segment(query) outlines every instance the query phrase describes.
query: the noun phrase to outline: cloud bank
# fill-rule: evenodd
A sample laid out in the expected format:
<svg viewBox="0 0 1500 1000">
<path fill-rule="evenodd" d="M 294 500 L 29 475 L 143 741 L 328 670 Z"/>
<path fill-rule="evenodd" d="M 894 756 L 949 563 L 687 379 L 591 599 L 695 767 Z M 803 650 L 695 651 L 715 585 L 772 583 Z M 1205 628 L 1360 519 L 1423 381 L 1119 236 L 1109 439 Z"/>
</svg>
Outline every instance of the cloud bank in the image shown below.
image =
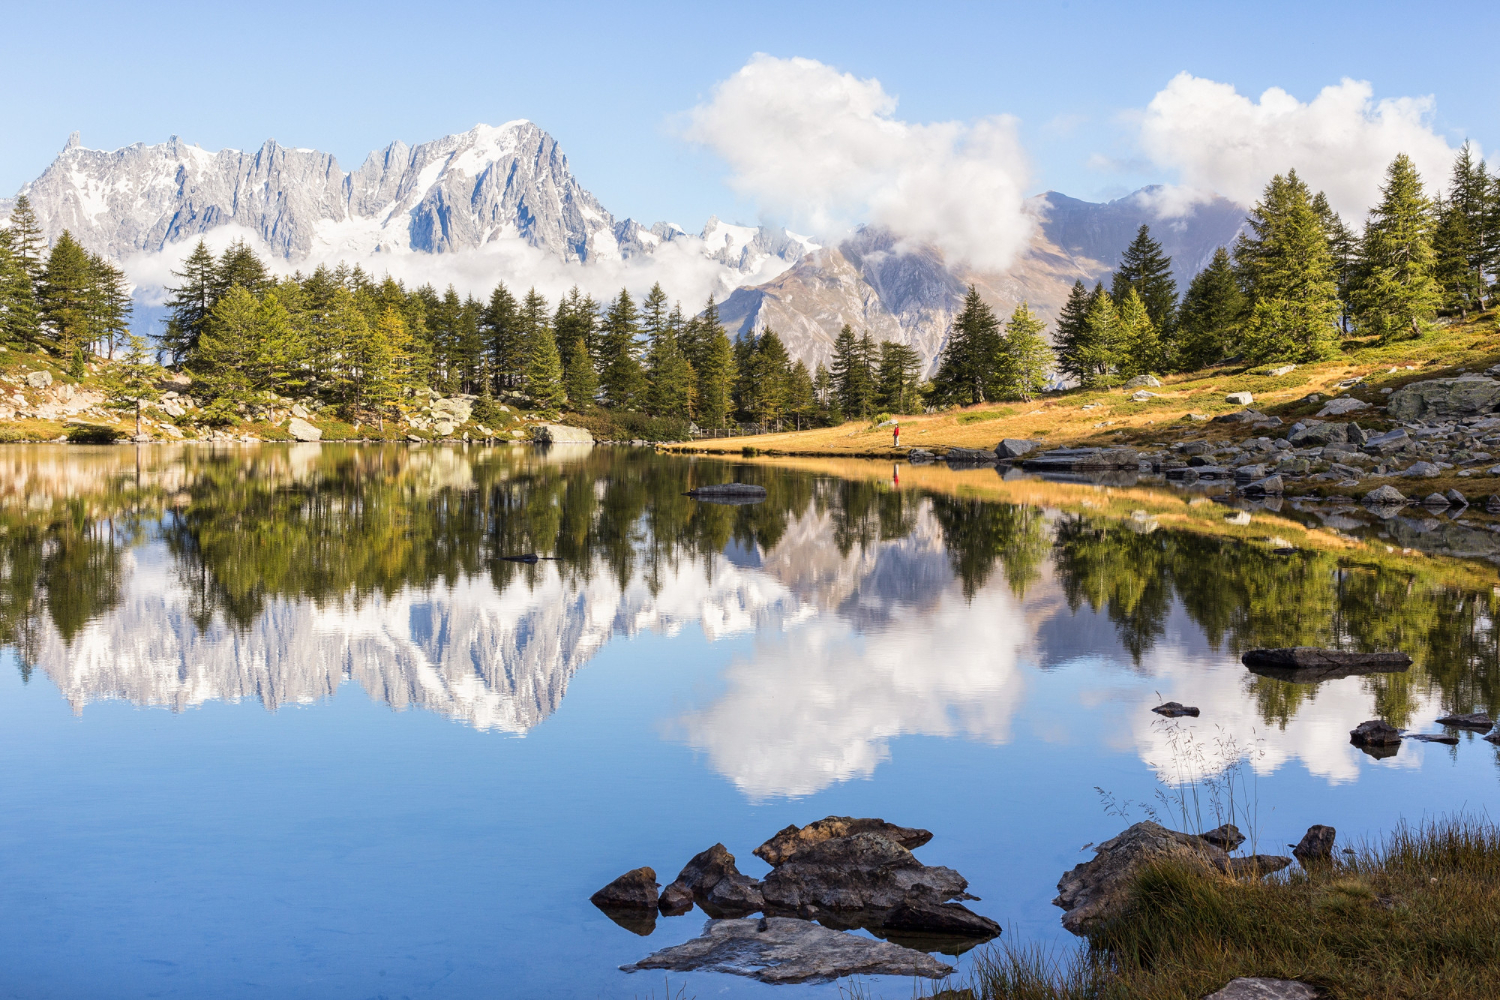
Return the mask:
<svg viewBox="0 0 1500 1000">
<path fill-rule="evenodd" d="M 1325 191 L 1333 207 L 1348 221 L 1357 223 L 1379 198 L 1379 188 L 1386 166 L 1401 151 L 1412 157 L 1430 190 L 1444 185 L 1455 151 L 1431 126 L 1434 99 L 1404 97 L 1375 101 L 1370 83 L 1348 79 L 1324 89 L 1310 102 L 1302 102 L 1278 87 L 1266 90 L 1257 102 L 1237 92 L 1233 86 L 1183 73 L 1158 92 L 1139 118 L 1138 145 L 1154 165 L 1179 172 L 1180 182 L 1155 196 L 1156 206 L 1165 217 L 1183 214 L 1216 193 L 1247 207 L 1255 202 L 1272 176 L 1294 168 L 1313 189 Z"/>
<path fill-rule="evenodd" d="M 1023 209 L 1028 170 L 1013 118 L 998 115 L 974 122 L 908 123 L 894 117 L 897 102 L 876 79 L 860 79 L 809 58 L 782 59 L 759 53 L 688 114 L 683 136 L 716 152 L 730 167 L 729 185 L 755 201 L 763 211 L 822 238 L 835 240 L 861 222 L 882 226 L 908 238 L 933 243 L 951 257 L 984 270 L 1002 270 L 1028 242 L 1034 222 Z"/>
</svg>

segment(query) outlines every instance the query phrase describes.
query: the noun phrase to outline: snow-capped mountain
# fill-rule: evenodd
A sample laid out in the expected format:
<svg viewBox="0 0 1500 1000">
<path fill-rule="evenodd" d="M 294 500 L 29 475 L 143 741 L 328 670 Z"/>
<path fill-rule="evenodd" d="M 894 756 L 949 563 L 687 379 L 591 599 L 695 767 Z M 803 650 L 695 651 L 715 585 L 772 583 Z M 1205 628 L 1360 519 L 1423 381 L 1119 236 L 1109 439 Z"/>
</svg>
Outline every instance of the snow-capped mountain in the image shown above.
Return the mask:
<svg viewBox="0 0 1500 1000">
<path fill-rule="evenodd" d="M 556 140 L 530 121 L 471 129 L 412 147 L 396 141 L 347 174 L 330 154 L 267 142 L 257 150 L 209 152 L 178 140 L 106 151 L 84 148 L 77 135 L 38 179 L 24 188 L 49 238 L 69 230 L 88 247 L 120 260 L 160 252 L 228 225 L 250 234 L 287 261 L 348 259 L 380 274 L 382 261 L 452 255 L 520 242 L 562 266 L 601 267 L 600 286 L 656 280 L 653 261 L 661 263 L 668 286 L 682 273 L 683 252 L 696 261 L 692 281 L 707 282 L 721 300 L 721 317 L 732 334 L 776 328 L 793 354 L 811 365 L 826 358 L 842 324 L 915 346 L 933 368 L 965 290 L 971 282 L 1003 316 L 1024 299 L 1047 320 L 1054 319 L 1075 279 L 1091 283 L 1106 277 L 1141 223 L 1148 223 L 1173 259 L 1180 287 L 1240 230 L 1244 211 L 1220 198 L 1179 219 L 1158 220 L 1150 189 L 1101 205 L 1050 192 L 1032 199 L 1029 208 L 1038 221 L 1028 250 L 1002 273 L 978 273 L 896 233 L 864 228 L 830 247 L 777 227 L 733 225 L 712 216 L 696 236 L 676 224 L 618 220 L 574 177 Z M 520 279 L 506 273 L 509 258 L 497 257 L 481 271 L 483 281 Z M 701 293 L 669 286 L 668 293 L 691 303 Z M 647 265 L 626 275 L 608 265 L 626 261 Z M 0 216 L 8 215 L 11 202 L 0 202 Z M 575 279 L 587 287 L 589 270 Z"/>
</svg>

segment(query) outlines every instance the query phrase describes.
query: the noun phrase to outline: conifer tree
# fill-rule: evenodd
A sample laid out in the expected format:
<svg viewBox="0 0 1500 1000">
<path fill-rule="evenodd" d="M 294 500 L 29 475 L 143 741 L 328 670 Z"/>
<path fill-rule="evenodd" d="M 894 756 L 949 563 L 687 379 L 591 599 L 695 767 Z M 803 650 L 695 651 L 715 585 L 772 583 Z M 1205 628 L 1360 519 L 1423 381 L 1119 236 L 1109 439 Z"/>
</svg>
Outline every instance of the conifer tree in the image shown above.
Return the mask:
<svg viewBox="0 0 1500 1000">
<path fill-rule="evenodd" d="M 502 282 L 494 288 L 480 320 L 482 334 L 487 342 L 494 392 L 517 389 L 521 383 L 525 354 L 515 299 Z"/>
<path fill-rule="evenodd" d="M 1219 363 L 1229 356 L 1230 345 L 1238 343 L 1237 327 L 1242 321 L 1245 310 L 1245 298 L 1235 277 L 1229 253 L 1223 246 L 1216 250 L 1209 266 L 1194 277 L 1184 298 L 1179 316 L 1177 369 L 1184 371 L 1196 371 Z"/>
<path fill-rule="evenodd" d="M 1488 217 L 1493 211 L 1492 183 L 1483 160 L 1475 155 L 1471 143 L 1466 142 L 1455 159 L 1447 196 L 1436 205 L 1436 225 L 1433 237 L 1436 276 L 1442 287 L 1444 309 L 1464 316 L 1470 311 L 1484 308 L 1487 288 L 1486 274 L 1487 256 L 1485 238 Z"/>
<path fill-rule="evenodd" d="M 566 397 L 562 382 L 563 374 L 560 358 L 548 319 L 546 301 L 533 287 L 523 301 L 520 313 L 520 323 L 527 350 L 523 381 L 524 390 L 540 409 L 554 409 L 564 404 Z"/>
<path fill-rule="evenodd" d="M 922 366 L 921 357 L 914 348 L 896 341 L 885 341 L 880 344 L 877 380 L 878 407 L 889 412 L 903 414 L 915 412 L 920 408 L 919 384 Z"/>
<path fill-rule="evenodd" d="M 239 404 L 250 400 L 255 393 L 251 375 L 255 368 L 255 345 L 259 340 L 260 307 L 253 294 L 242 286 L 234 285 L 216 301 L 204 326 L 187 365 L 194 376 L 196 391 L 211 402 L 222 402 L 216 411 L 226 416 Z"/>
<path fill-rule="evenodd" d="M 717 324 L 715 315 L 716 334 L 707 345 L 702 368 L 698 370 L 698 421 L 700 425 L 713 428 L 724 427 L 730 412 L 731 391 L 737 377 L 733 350 L 726 332 Z"/>
<path fill-rule="evenodd" d="M 350 368 L 354 376 L 354 390 L 347 408 L 351 414 L 374 415 L 383 431 L 385 417 L 400 396 L 396 346 L 404 340 L 406 333 L 403 319 L 397 310 L 387 308 L 373 324 L 365 324 L 362 334 L 352 343 Z"/>
<path fill-rule="evenodd" d="M 161 346 L 170 356 L 172 365 L 179 365 L 192 354 L 214 304 L 218 280 L 217 262 L 201 238 L 182 266 L 182 270 L 170 272 L 180 283 L 166 289 L 169 294 L 165 303 L 168 311 L 167 325 L 161 339 Z M 321 266 L 313 278 L 327 272 Z"/>
<path fill-rule="evenodd" d="M 91 253 L 88 257 L 89 273 L 88 322 L 92 338 L 103 345 L 103 354 L 113 361 L 116 347 L 124 343 L 129 329 L 129 321 L 133 305 L 124 273 L 101 255 Z"/>
<path fill-rule="evenodd" d="M 39 350 L 41 340 L 40 309 L 32 276 L 20 254 L 14 250 L 14 232 L 9 228 L 0 230 L 0 340 L 30 350 Z"/>
<path fill-rule="evenodd" d="M 1373 334 L 1386 341 L 1402 336 L 1418 337 L 1428 329 L 1442 295 L 1434 276 L 1436 262 L 1431 239 L 1431 203 L 1424 193 L 1416 167 L 1405 154 L 1399 154 L 1388 167 L 1380 204 L 1370 213 L 1361 247 L 1360 275 L 1352 297 L 1356 320 L 1362 332 Z"/>
<path fill-rule="evenodd" d="M 845 323 L 835 341 L 830 369 L 834 393 L 838 400 L 840 412 L 848 417 L 867 417 L 872 410 L 874 390 L 869 361 L 860 339 L 856 337 L 850 325 Z"/>
<path fill-rule="evenodd" d="M 89 325 L 90 285 L 91 270 L 87 254 L 65 229 L 49 254 L 42 278 L 42 312 L 50 337 L 52 349 L 57 356 L 69 362 L 81 374 L 82 355 L 93 336 Z"/>
<path fill-rule="evenodd" d="M 1058 369 L 1068 378 L 1081 383 L 1086 375 L 1081 353 L 1087 339 L 1086 319 L 1093 297 L 1081 280 L 1076 280 L 1069 297 L 1060 311 L 1056 327 L 1056 348 Z M 1094 294 L 1101 292 L 1101 287 Z"/>
<path fill-rule="evenodd" d="M 221 296 L 234 286 L 240 286 L 257 296 L 262 295 L 274 282 L 262 261 L 242 240 L 236 240 L 228 246 L 220 257 L 215 269 L 212 294 L 215 299 Z"/>
<path fill-rule="evenodd" d="M 794 419 L 797 430 L 801 430 L 813 417 L 818 407 L 817 395 L 812 377 L 803 361 L 799 359 L 792 367 L 788 382 L 786 411 Z"/>
<path fill-rule="evenodd" d="M 639 319 L 640 332 L 644 337 L 648 350 L 653 347 L 667 328 L 670 315 L 667 296 L 659 282 L 655 282 L 642 301 Z"/>
<path fill-rule="evenodd" d="M 553 333 L 565 370 L 571 370 L 574 364 L 573 351 L 580 342 L 584 345 L 589 364 L 596 369 L 596 382 L 599 366 L 599 346 L 597 342 L 597 308 L 592 298 L 585 298 L 576 285 L 560 298 L 553 320 Z"/>
<path fill-rule="evenodd" d="M 935 390 L 942 398 L 963 404 L 976 404 L 994 397 L 996 368 L 1000 345 L 1000 324 L 990 307 L 982 301 L 975 286 L 970 285 L 963 307 L 955 318 L 946 344 L 940 357 L 938 372 L 934 379 Z"/>
<path fill-rule="evenodd" d="M 1046 325 L 1030 310 L 1028 303 L 1024 301 L 1017 305 L 1006 325 L 1002 343 L 998 375 L 998 387 L 1001 395 L 1017 397 L 1028 402 L 1046 388 L 1048 375 L 1054 363 L 1054 354 L 1043 334 Z"/>
<path fill-rule="evenodd" d="M 1352 314 L 1350 297 L 1358 264 L 1358 242 L 1352 231 L 1331 207 L 1324 193 L 1320 191 L 1313 197 L 1312 208 L 1319 219 L 1328 242 L 1335 276 L 1336 294 L 1340 305 L 1339 328 L 1341 332 L 1347 333 Z"/>
<path fill-rule="evenodd" d="M 1081 387 L 1091 389 L 1105 388 L 1118 384 L 1120 369 L 1126 345 L 1124 334 L 1117 309 L 1110 295 L 1099 288 L 1092 299 L 1085 321 L 1084 338 L 1078 349 L 1078 363 L 1083 373 L 1080 379 Z"/>
<path fill-rule="evenodd" d="M 1236 352 L 1252 363 L 1274 360 L 1307 361 L 1327 357 L 1337 349 L 1339 307 L 1334 263 L 1327 235 L 1306 185 L 1292 172 L 1272 178 L 1247 221 L 1249 230 L 1238 239 L 1233 257 L 1242 287 L 1246 289 L 1252 302 Z"/>
<path fill-rule="evenodd" d="M 648 405 L 651 411 L 661 416 L 686 418 L 691 416 L 696 374 L 678 343 L 677 332 L 684 324 L 680 309 L 675 307 L 662 323 L 652 343 L 648 357 Z"/>
<path fill-rule="evenodd" d="M 813 382 L 815 396 L 820 407 L 827 408 L 832 404 L 836 392 L 830 371 L 820 360 L 816 366 Z"/>
<path fill-rule="evenodd" d="M 595 398 L 598 392 L 598 381 L 593 361 L 586 342 L 582 336 L 576 336 L 564 369 L 564 390 L 571 408 L 580 412 L 595 404 Z"/>
<path fill-rule="evenodd" d="M 1167 371 L 1162 343 L 1145 305 L 1134 287 L 1126 285 L 1124 300 L 1118 300 L 1117 310 L 1122 347 L 1118 370 L 1121 377 L 1130 378 L 1138 375 L 1161 373 Z"/>
<path fill-rule="evenodd" d="M 637 310 L 627 290 L 622 288 L 620 293 L 610 306 L 601 325 L 601 365 L 599 382 L 607 403 L 611 407 L 626 409 L 635 407 L 641 402 L 645 386 L 638 353 L 639 324 Z"/>
<path fill-rule="evenodd" d="M 47 242 L 28 196 L 24 194 L 18 196 L 6 226 L 12 234 L 11 249 L 18 257 L 34 284 L 39 284 L 42 280 L 46 258 Z"/>
<path fill-rule="evenodd" d="M 161 392 L 156 388 L 158 369 L 149 354 L 145 338 L 133 333 L 127 333 L 124 345 L 126 349 L 121 363 L 108 369 L 103 380 L 103 386 L 109 406 L 133 410 L 135 421 L 135 435 L 138 439 L 142 433 L 142 413 L 144 405 L 160 398 Z"/>
<path fill-rule="evenodd" d="M 1111 297 L 1119 305 L 1125 302 L 1131 289 L 1137 292 L 1155 329 L 1164 343 L 1170 343 L 1175 329 L 1177 304 L 1177 286 L 1171 272 L 1171 258 L 1165 255 L 1159 242 L 1152 238 L 1147 225 L 1142 224 L 1136 236 L 1122 254 L 1112 280 Z"/>
</svg>

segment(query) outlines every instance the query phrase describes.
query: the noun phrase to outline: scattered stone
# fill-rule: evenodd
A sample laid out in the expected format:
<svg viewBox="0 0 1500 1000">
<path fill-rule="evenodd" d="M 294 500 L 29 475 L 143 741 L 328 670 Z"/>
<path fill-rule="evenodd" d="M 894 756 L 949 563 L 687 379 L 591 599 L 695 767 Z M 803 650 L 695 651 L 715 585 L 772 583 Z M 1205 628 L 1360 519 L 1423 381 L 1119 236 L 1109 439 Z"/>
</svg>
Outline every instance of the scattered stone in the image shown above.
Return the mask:
<svg viewBox="0 0 1500 1000">
<path fill-rule="evenodd" d="M 1405 447 L 1412 441 L 1412 437 L 1405 428 L 1397 428 L 1378 435 L 1367 437 L 1363 447 L 1367 453 L 1375 455 L 1383 455 L 1391 453 Z"/>
<path fill-rule="evenodd" d="M 1429 507 L 1434 507 L 1445 508 L 1449 506 L 1449 500 L 1442 494 L 1437 492 L 1433 492 L 1423 499 L 1423 505 Z"/>
<path fill-rule="evenodd" d="M 1475 712 L 1477 713 L 1450 714 L 1436 720 L 1438 724 L 1483 730 L 1492 729 L 1494 722 L 1486 712 Z"/>
<path fill-rule="evenodd" d="M 655 969 L 679 971 L 715 971 L 745 976 L 767 983 L 819 983 L 853 975 L 921 976 L 936 979 L 952 974 L 954 969 L 924 953 L 900 945 L 826 928 L 810 921 L 780 917 L 708 920 L 701 936 L 683 944 L 660 950 L 636 963 L 620 967 L 627 972 Z"/>
<path fill-rule="evenodd" d="M 28 373 L 26 377 L 26 382 L 29 387 L 37 389 L 44 389 L 50 386 L 53 381 L 53 377 L 49 371 L 42 370 Z"/>
<path fill-rule="evenodd" d="M 1252 464 L 1235 468 L 1234 477 L 1238 482 L 1248 482 L 1264 478 L 1267 474 L 1267 467 L 1263 464 Z"/>
<path fill-rule="evenodd" d="M 532 439 L 535 444 L 594 444 L 594 438 L 587 429 L 558 424 L 538 424 L 532 428 Z"/>
<path fill-rule="evenodd" d="M 1295 370 L 1296 366 L 1289 364 L 1270 369 L 1263 374 L 1269 377 L 1279 377 Z"/>
<path fill-rule="evenodd" d="M 1279 473 L 1254 482 L 1249 483 L 1241 488 L 1243 493 L 1255 495 L 1280 495 L 1285 492 L 1283 480 Z"/>
<path fill-rule="evenodd" d="M 1425 461 L 1418 461 L 1402 472 L 1401 476 L 1412 478 L 1435 478 L 1441 475 L 1441 469 L 1436 463 Z"/>
<path fill-rule="evenodd" d="M 786 862 L 799 853 L 826 841 L 859 833 L 876 833 L 893 841 L 910 851 L 929 842 L 933 835 L 925 829 L 901 827 L 878 818 L 863 818 L 830 816 L 801 827 L 789 825 L 754 850 L 755 855 L 774 867 Z"/>
<path fill-rule="evenodd" d="M 433 429 L 436 434 L 442 437 L 447 437 L 452 435 L 457 425 L 447 420 L 436 420 L 433 425 Z"/>
<path fill-rule="evenodd" d="M 1003 459 L 1012 459 L 1019 458 L 1032 451 L 1038 446 L 1036 441 L 1020 439 L 1004 439 L 996 447 L 995 454 Z"/>
<path fill-rule="evenodd" d="M 1199 707 L 1185 706 L 1175 701 L 1170 701 L 1152 709 L 1153 712 L 1170 718 L 1187 717 L 1198 717 L 1200 713 Z"/>
<path fill-rule="evenodd" d="M 1054 449 L 1023 460 L 1023 466 L 1028 469 L 1059 471 L 1072 471 L 1118 469 L 1136 470 L 1139 466 L 1139 452 L 1134 448 L 1072 448 Z"/>
<path fill-rule="evenodd" d="M 1461 492 L 1456 489 L 1450 489 L 1443 495 L 1451 504 L 1461 506 L 1467 506 L 1468 502 L 1466 496 Z"/>
<path fill-rule="evenodd" d="M 1331 864 L 1333 847 L 1336 832 L 1334 827 L 1323 825 L 1313 825 L 1307 831 L 1302 839 L 1293 849 L 1293 855 L 1304 869 L 1311 870 L 1314 866 Z"/>
<path fill-rule="evenodd" d="M 1458 736 L 1450 734 L 1418 734 L 1408 733 L 1403 734 L 1404 738 L 1423 742 L 1438 743 L 1450 745 L 1454 745 L 1458 744 L 1459 740 Z"/>
<path fill-rule="evenodd" d="M 1236 405 L 1245 406 L 1249 406 L 1253 401 L 1253 395 L 1247 391 L 1230 392 L 1225 397 L 1225 402 Z"/>
<path fill-rule="evenodd" d="M 1411 657 L 1402 652 L 1382 652 L 1366 653 L 1308 647 L 1252 649 L 1242 655 L 1242 662 L 1255 674 L 1298 683 L 1313 683 L 1357 675 L 1406 671 L 1412 663 Z"/>
<path fill-rule="evenodd" d="M 294 416 L 288 425 L 288 431 L 296 440 L 304 442 L 315 442 L 321 440 L 322 431 L 304 419 Z"/>
<path fill-rule="evenodd" d="M 1321 992 L 1315 987 L 1299 981 L 1256 977 L 1242 977 L 1232 980 L 1222 989 L 1207 996 L 1203 1000 L 1316 1000 Z"/>
<path fill-rule="evenodd" d="M 922 865 L 905 847 L 877 833 L 863 832 L 832 839 L 799 851 L 768 874 L 761 887 L 766 905 L 781 912 L 805 914 L 821 910 L 842 911 L 872 911 L 893 909 L 919 889 L 939 902 L 966 897 L 967 880 L 952 868 Z"/>
<path fill-rule="evenodd" d="M 306 420 L 311 418 L 311 414 L 304 405 L 299 403 L 293 405 L 290 412 L 292 416 Z"/>
<path fill-rule="evenodd" d="M 1269 419 L 1267 415 L 1258 411 L 1247 409 L 1227 414 L 1222 414 L 1213 418 L 1214 422 L 1225 423 L 1260 423 Z"/>
<path fill-rule="evenodd" d="M 1390 485 L 1383 485 L 1369 492 L 1364 496 L 1363 501 L 1369 504 L 1404 504 L 1407 498 L 1394 487 Z"/>
<path fill-rule="evenodd" d="M 1344 396 L 1332 400 L 1328 403 L 1316 415 L 1320 417 L 1333 416 L 1339 416 L 1369 408 L 1371 404 L 1351 396 Z"/>
<path fill-rule="evenodd" d="M 1133 401 L 1146 401 L 1152 398 L 1156 398 L 1157 394 L 1144 390 L 1139 390 L 1128 397 Z"/>
<path fill-rule="evenodd" d="M 1186 415 L 1186 419 L 1192 422 L 1207 422 L 1211 418 L 1206 414 L 1190 413 Z"/>
<path fill-rule="evenodd" d="M 1391 417 L 1402 421 L 1448 419 L 1492 412 L 1500 401 L 1500 382 L 1487 377 L 1467 375 L 1462 377 L 1430 380 L 1411 383 L 1397 390 L 1388 398 L 1387 411 Z"/>
<path fill-rule="evenodd" d="M 658 904 L 658 886 L 654 870 L 649 867 L 642 867 L 626 873 L 599 890 L 589 898 L 599 908 L 616 908 L 655 909 Z"/>
<path fill-rule="evenodd" d="M 1159 387 L 1163 384 L 1156 377 L 1149 375 L 1142 375 L 1131 378 L 1123 384 L 1125 389 L 1133 389 L 1145 387 Z"/>
<path fill-rule="evenodd" d="M 1351 743 L 1357 746 L 1389 746 L 1397 744 L 1401 741 L 1402 735 L 1399 730 L 1382 720 L 1371 720 L 1359 724 L 1351 733 Z"/>
<path fill-rule="evenodd" d="M 951 463 L 991 464 L 997 461 L 998 455 L 993 451 L 955 447 L 948 447 L 945 456 L 945 460 Z"/>
</svg>

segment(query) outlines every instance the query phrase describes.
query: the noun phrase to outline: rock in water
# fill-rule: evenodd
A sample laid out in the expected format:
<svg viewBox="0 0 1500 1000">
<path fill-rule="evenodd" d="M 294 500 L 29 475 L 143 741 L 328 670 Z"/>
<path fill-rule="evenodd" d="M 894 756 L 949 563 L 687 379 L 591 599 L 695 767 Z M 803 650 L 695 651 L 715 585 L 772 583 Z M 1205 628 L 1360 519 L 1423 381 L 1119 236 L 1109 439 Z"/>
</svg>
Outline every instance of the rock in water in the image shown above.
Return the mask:
<svg viewBox="0 0 1500 1000">
<path fill-rule="evenodd" d="M 1306 832 L 1303 838 L 1293 849 L 1293 854 L 1304 869 L 1310 870 L 1315 866 L 1331 864 L 1336 831 L 1334 827 L 1323 825 L 1313 825 Z"/>
<path fill-rule="evenodd" d="M 656 909 L 645 909 L 634 907 L 599 906 L 599 909 L 618 926 L 640 936 L 648 936 L 654 932 L 658 913 Z"/>
<path fill-rule="evenodd" d="M 932 832 L 922 829 L 901 827 L 878 818 L 863 818 L 830 816 L 801 827 L 789 825 L 754 850 L 754 854 L 774 867 L 787 861 L 798 852 L 831 839 L 864 832 L 878 833 L 910 851 L 932 840 Z"/>
<path fill-rule="evenodd" d="M 887 910 L 898 906 L 919 889 L 939 901 L 966 897 L 967 881 L 957 871 L 944 867 L 924 865 L 900 844 L 876 833 L 866 832 L 828 840 L 799 852 L 773 870 L 761 885 L 766 905 L 782 912 L 807 914 L 819 911 L 866 911 Z"/>
<path fill-rule="evenodd" d="M 1246 837 L 1232 824 L 1224 824 L 1201 835 L 1201 839 L 1218 848 L 1227 852 L 1235 850 L 1245 841 Z"/>
<path fill-rule="evenodd" d="M 1400 651 L 1366 653 L 1308 647 L 1252 649 L 1242 655 L 1242 662 L 1255 674 L 1296 683 L 1312 683 L 1362 674 L 1400 672 L 1408 669 L 1412 661 L 1408 655 Z"/>
<path fill-rule="evenodd" d="M 657 952 L 634 964 L 620 967 L 627 972 L 655 969 L 682 971 L 714 971 L 746 976 L 767 983 L 818 983 L 852 975 L 920 976 L 935 979 L 952 974 L 954 968 L 921 952 L 889 942 L 874 940 L 794 918 L 768 917 L 708 921 L 700 938 Z"/>
<path fill-rule="evenodd" d="M 679 915 L 687 912 L 692 909 L 694 901 L 692 892 L 684 886 L 675 882 L 662 890 L 659 901 L 659 908 L 662 913 L 671 916 Z"/>
<path fill-rule="evenodd" d="M 1152 712 L 1168 717 L 1174 718 L 1186 716 L 1191 717 L 1198 717 L 1201 711 L 1196 707 L 1185 706 L 1175 701 L 1170 701 L 1152 709 Z"/>
<path fill-rule="evenodd" d="M 764 499 L 767 495 L 766 487 L 738 482 L 732 483 L 702 485 L 688 491 L 685 495 L 699 499 L 711 498 L 754 499 Z"/>
<path fill-rule="evenodd" d="M 322 434 L 321 430 L 307 421 L 299 417 L 293 417 L 288 424 L 288 431 L 297 441 L 306 442 L 313 442 L 320 441 Z"/>
<path fill-rule="evenodd" d="M 1351 733 L 1351 743 L 1357 746 L 1392 746 L 1400 743 L 1402 736 L 1399 730 L 1382 720 L 1369 720 L 1358 725 Z"/>
<path fill-rule="evenodd" d="M 1407 498 L 1394 487 L 1389 485 L 1383 485 L 1367 493 L 1363 498 L 1364 502 L 1370 504 L 1404 504 Z"/>
<path fill-rule="evenodd" d="M 1236 978 L 1220 990 L 1207 996 L 1203 1000 L 1316 1000 L 1320 995 L 1319 990 L 1308 984 L 1292 980 L 1261 978 Z"/>
<path fill-rule="evenodd" d="M 942 903 L 920 896 L 914 896 L 899 905 L 884 918 L 879 928 L 883 931 L 919 936 L 933 936 L 967 938 L 985 940 L 998 936 L 1002 929 L 996 921 L 975 913 L 959 903 Z"/>
<path fill-rule="evenodd" d="M 694 856 L 687 864 L 663 895 L 664 899 L 669 895 L 675 912 L 685 912 L 689 907 L 682 905 L 684 900 L 695 900 L 713 916 L 742 916 L 762 909 L 761 883 L 738 872 L 734 856 L 720 843 Z"/>
<path fill-rule="evenodd" d="M 1459 739 L 1456 735 L 1446 734 L 1409 734 L 1404 734 L 1404 738 L 1415 740 L 1420 742 L 1437 743 L 1451 745 L 1458 745 Z"/>
<path fill-rule="evenodd" d="M 1438 724 L 1489 731 L 1494 724 L 1492 719 L 1484 712 L 1462 714 L 1451 714 L 1440 718 L 1436 720 Z"/>
<path fill-rule="evenodd" d="M 589 898 L 600 909 L 612 908 L 655 909 L 658 904 L 658 887 L 654 870 L 649 867 L 642 867 L 626 873 L 599 890 Z"/>
<path fill-rule="evenodd" d="M 951 463 L 971 463 L 980 464 L 993 463 L 997 461 L 998 455 L 994 452 L 981 449 L 973 449 L 958 447 L 949 447 L 944 455 L 945 460 Z"/>
<path fill-rule="evenodd" d="M 1003 439 L 997 446 L 995 450 L 996 455 L 1002 459 L 1012 459 L 1019 458 L 1032 451 L 1037 447 L 1037 443 L 1031 440 L 1019 439 Z"/>
</svg>

